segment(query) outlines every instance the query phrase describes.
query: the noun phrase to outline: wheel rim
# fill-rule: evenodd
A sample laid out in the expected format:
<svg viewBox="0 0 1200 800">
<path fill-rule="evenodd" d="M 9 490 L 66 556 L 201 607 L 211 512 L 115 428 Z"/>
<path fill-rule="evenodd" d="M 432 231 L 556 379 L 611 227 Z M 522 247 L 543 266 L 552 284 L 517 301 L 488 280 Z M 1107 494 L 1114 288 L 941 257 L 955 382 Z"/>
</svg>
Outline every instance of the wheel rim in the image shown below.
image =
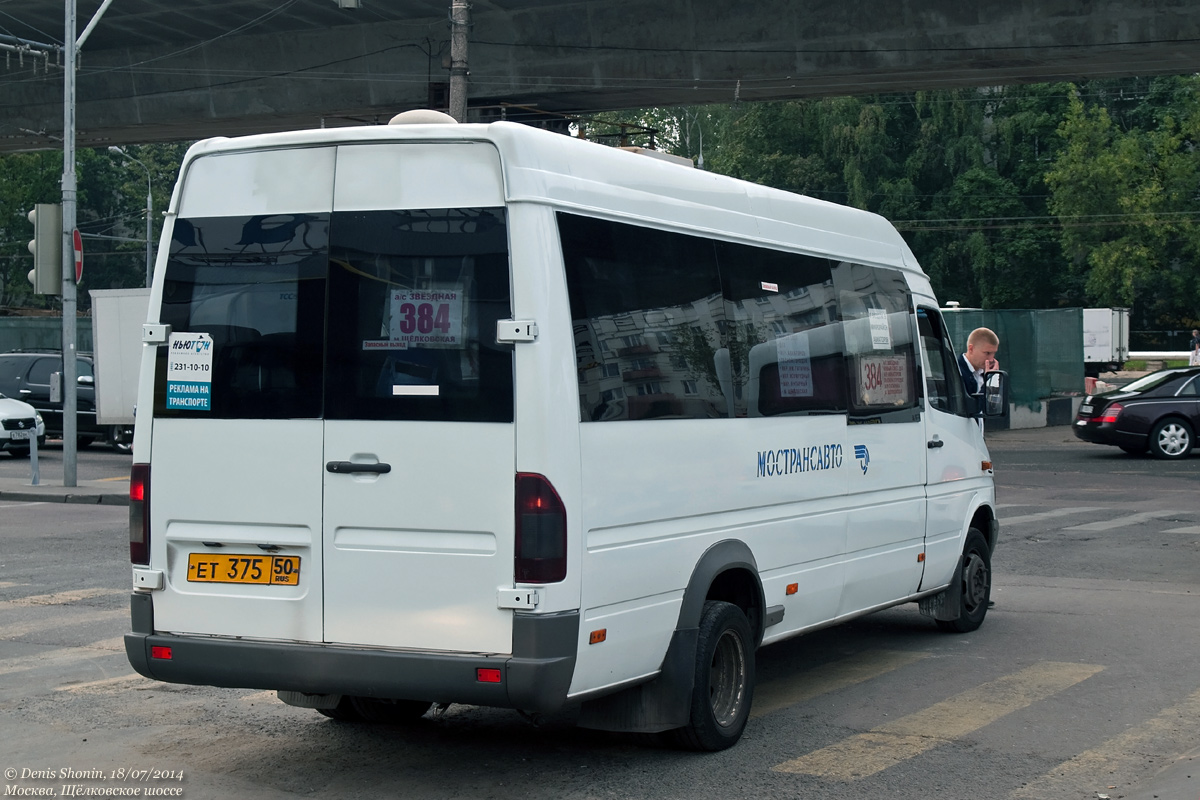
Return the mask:
<svg viewBox="0 0 1200 800">
<path fill-rule="evenodd" d="M 987 601 L 990 579 L 988 567 L 984 560 L 978 553 L 973 551 L 969 555 L 963 569 L 963 601 L 968 612 L 973 612 L 984 605 Z"/>
<path fill-rule="evenodd" d="M 728 727 L 734 724 L 738 718 L 744 700 L 746 678 L 745 655 L 741 639 L 732 631 L 727 630 L 723 633 L 716 646 L 710 671 L 709 686 L 710 701 L 713 717 L 719 726 Z"/>
<path fill-rule="evenodd" d="M 1169 423 L 1160 427 L 1157 439 L 1159 449 L 1168 456 L 1180 456 L 1190 448 L 1190 439 L 1188 431 L 1181 425 L 1176 423 Z"/>
</svg>

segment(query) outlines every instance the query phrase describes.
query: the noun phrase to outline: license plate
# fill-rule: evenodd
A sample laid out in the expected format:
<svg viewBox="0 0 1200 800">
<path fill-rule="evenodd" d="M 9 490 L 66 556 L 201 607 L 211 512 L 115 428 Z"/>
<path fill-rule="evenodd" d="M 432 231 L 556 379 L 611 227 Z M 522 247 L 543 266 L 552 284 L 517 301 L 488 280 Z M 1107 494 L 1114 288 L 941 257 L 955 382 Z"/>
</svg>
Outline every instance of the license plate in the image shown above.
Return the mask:
<svg viewBox="0 0 1200 800">
<path fill-rule="evenodd" d="M 27 440 L 32 438 L 33 430 L 12 430 L 10 439 L 15 440 Z"/>
<path fill-rule="evenodd" d="M 199 553 L 189 553 L 187 581 L 194 582 L 276 585 L 298 585 L 300 570 L 300 556 L 245 555 L 234 555 Z"/>
<path fill-rule="evenodd" d="M 1093 406 L 1089 404 L 1080 405 L 1079 412 L 1080 415 L 1086 415 L 1091 414 L 1093 410 Z"/>
</svg>

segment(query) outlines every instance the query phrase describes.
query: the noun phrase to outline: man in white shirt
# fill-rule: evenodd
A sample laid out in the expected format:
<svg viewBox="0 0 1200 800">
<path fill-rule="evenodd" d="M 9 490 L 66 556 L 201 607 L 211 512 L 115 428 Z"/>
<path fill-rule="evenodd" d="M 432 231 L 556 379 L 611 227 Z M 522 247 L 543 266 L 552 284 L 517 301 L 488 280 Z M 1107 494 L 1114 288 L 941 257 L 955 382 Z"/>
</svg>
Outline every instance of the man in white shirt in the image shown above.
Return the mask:
<svg viewBox="0 0 1200 800">
<path fill-rule="evenodd" d="M 1000 369 L 996 356 L 999 346 L 998 336 L 989 328 L 981 327 L 972 331 L 968 338 L 966 352 L 959 356 L 958 363 L 964 387 L 969 397 L 974 398 L 974 410 L 977 416 L 982 413 L 982 404 L 980 396 L 983 389 L 984 373 Z"/>
</svg>

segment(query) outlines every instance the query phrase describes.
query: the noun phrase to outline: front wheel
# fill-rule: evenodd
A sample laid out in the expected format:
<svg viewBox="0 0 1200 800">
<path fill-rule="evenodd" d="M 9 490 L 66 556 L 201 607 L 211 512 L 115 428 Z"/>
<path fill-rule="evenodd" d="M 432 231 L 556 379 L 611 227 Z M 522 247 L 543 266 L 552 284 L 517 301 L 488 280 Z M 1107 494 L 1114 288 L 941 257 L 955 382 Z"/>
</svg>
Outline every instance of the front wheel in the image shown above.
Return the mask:
<svg viewBox="0 0 1200 800">
<path fill-rule="evenodd" d="M 726 602 L 708 601 L 704 605 L 699 626 L 694 678 L 689 723 L 675 731 L 677 742 L 690 750 L 719 751 L 734 745 L 740 739 L 748 720 L 753 694 L 755 673 L 754 652 L 754 637 L 745 615 L 738 606 Z"/>
<path fill-rule="evenodd" d="M 1188 456 L 1192 448 L 1194 440 L 1194 433 L 1190 425 L 1182 419 L 1176 418 L 1168 418 L 1157 423 L 1152 430 L 1149 437 L 1149 449 L 1152 455 L 1161 459 L 1182 459 Z"/>
<path fill-rule="evenodd" d="M 990 599 L 991 576 L 990 551 L 985 538 L 977 528 L 971 528 L 968 533 L 964 548 L 961 569 L 955 579 L 961 582 L 960 614 L 957 618 L 950 620 L 936 620 L 938 627 L 946 631 L 963 633 L 973 631 L 979 628 L 986 615 Z"/>
</svg>

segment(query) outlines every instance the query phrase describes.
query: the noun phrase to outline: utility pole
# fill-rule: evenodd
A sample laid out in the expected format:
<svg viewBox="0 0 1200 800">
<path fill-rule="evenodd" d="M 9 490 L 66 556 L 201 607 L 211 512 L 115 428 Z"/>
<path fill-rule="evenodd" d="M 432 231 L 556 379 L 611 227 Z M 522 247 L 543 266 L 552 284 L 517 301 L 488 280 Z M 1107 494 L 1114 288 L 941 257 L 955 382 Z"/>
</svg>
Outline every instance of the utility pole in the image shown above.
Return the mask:
<svg viewBox="0 0 1200 800">
<path fill-rule="evenodd" d="M 449 114 L 460 123 L 466 121 L 468 64 L 468 38 L 470 22 L 470 7 L 466 0 L 452 0 L 450 10 L 451 36 L 451 58 L 449 92 Z"/>
<path fill-rule="evenodd" d="M 74 239 L 77 220 L 76 133 L 76 81 L 77 53 L 113 0 L 104 0 L 83 32 L 76 37 L 76 0 L 65 0 L 64 27 L 64 111 L 62 205 L 63 249 L 62 298 L 62 345 L 63 367 L 61 386 L 63 406 L 63 443 L 64 487 L 77 487 L 77 405 L 78 378 L 76 343 L 77 339 L 75 255 Z"/>
<path fill-rule="evenodd" d="M 75 158 L 76 46 L 76 0 L 65 0 L 64 69 L 64 113 L 62 203 L 63 243 L 62 300 L 62 345 L 63 367 L 61 385 L 63 408 L 63 445 L 64 487 L 77 487 L 77 420 L 76 299 L 75 262 L 73 238 L 77 220 L 77 184 Z"/>
</svg>

